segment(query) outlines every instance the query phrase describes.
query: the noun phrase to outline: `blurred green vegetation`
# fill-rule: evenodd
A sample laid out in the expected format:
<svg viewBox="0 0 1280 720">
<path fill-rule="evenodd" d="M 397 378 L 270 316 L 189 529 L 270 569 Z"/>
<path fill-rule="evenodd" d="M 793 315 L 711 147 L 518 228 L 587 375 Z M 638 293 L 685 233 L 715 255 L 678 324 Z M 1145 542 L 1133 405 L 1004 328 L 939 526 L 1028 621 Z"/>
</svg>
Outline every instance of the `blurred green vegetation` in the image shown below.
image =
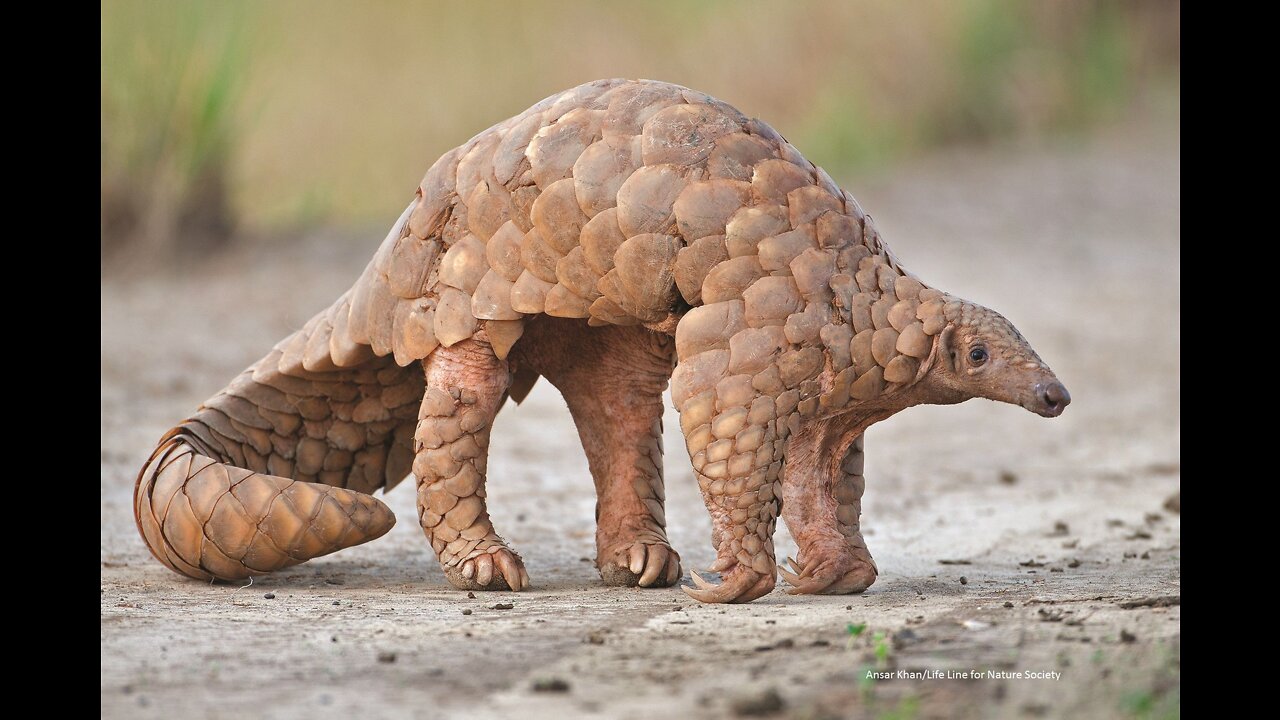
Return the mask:
<svg viewBox="0 0 1280 720">
<path fill-rule="evenodd" d="M 107 0 L 102 5 L 102 224 L 104 252 L 129 244 L 154 249 L 207 246 L 235 232 L 275 232 L 322 223 L 384 223 L 396 214 L 436 156 L 548 94 L 600 77 L 643 77 L 667 80 L 709 92 L 774 125 L 809 157 L 839 178 L 944 144 L 1019 140 L 1060 132 L 1081 132 L 1127 116 L 1178 113 L 1180 3 L 1161 0 L 934 0 L 906 3 L 849 0 L 581 2 L 421 2 Z"/>
</svg>

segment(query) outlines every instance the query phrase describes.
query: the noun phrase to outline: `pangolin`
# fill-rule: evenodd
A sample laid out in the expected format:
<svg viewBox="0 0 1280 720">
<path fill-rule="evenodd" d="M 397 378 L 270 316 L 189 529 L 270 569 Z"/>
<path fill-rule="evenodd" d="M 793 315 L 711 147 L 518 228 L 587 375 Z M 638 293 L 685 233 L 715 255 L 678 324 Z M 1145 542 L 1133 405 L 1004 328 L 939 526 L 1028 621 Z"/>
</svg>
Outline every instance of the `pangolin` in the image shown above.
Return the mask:
<svg viewBox="0 0 1280 720">
<path fill-rule="evenodd" d="M 865 428 L 915 404 L 955 404 L 976 397 L 1013 403 L 1046 417 L 1057 416 L 1071 400 L 1065 388 L 1014 327 L 998 313 L 930 287 L 901 266 L 857 201 L 769 126 L 706 94 L 663 82 L 610 79 L 561 92 L 484 131 L 438 159 L 354 286 L 163 437 L 136 480 L 135 515 L 143 540 L 163 565 L 192 578 L 234 580 L 269 572 L 381 536 L 395 517 L 372 493 L 415 475 L 420 522 L 451 584 L 462 589 L 522 590 L 531 583 L 519 555 L 497 534 L 486 508 L 486 469 L 492 421 L 508 397 L 520 402 L 540 376 L 561 391 L 576 422 L 597 491 L 597 567 L 610 585 L 671 586 L 681 577 L 680 560 L 665 534 L 661 431 L 662 395 L 669 382 L 686 444 L 713 526 L 718 586 L 693 573 L 687 593 L 705 602 L 747 602 L 771 592 L 780 572 L 799 593 L 857 593 L 874 583 L 878 570 L 859 531 Z M 777 566 L 772 538 L 780 512 L 800 547 L 790 571 Z"/>
</svg>

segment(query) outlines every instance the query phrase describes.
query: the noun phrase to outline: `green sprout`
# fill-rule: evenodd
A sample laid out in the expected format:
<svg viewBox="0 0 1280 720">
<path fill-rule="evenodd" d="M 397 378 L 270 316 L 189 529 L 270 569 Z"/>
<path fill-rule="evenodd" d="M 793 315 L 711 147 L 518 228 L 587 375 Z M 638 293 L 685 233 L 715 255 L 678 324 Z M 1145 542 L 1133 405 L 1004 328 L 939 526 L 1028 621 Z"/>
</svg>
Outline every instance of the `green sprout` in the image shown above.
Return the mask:
<svg viewBox="0 0 1280 720">
<path fill-rule="evenodd" d="M 889 646 L 887 636 L 885 632 L 878 632 L 873 635 L 874 652 L 878 666 L 882 667 L 887 664 L 889 653 Z"/>
<path fill-rule="evenodd" d="M 847 636 L 846 643 L 846 650 L 851 652 L 855 639 L 858 637 L 867 629 L 867 623 L 860 623 L 858 624 L 850 623 L 846 625 L 846 632 Z"/>
</svg>

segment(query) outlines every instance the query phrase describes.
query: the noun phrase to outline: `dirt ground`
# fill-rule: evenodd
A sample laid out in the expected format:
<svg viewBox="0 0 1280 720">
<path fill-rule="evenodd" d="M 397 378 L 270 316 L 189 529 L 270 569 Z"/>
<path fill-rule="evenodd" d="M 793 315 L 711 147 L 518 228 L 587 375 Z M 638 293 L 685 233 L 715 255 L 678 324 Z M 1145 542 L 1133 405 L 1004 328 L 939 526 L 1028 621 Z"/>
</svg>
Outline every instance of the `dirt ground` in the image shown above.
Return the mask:
<svg viewBox="0 0 1280 720">
<path fill-rule="evenodd" d="M 184 580 L 152 560 L 136 533 L 130 507 L 134 473 L 160 434 L 352 283 L 383 234 L 336 234 L 247 251 L 166 274 L 137 271 L 104 277 L 102 286 L 101 693 L 103 717 L 607 718 L 714 718 L 775 712 L 780 717 L 1178 717 L 1180 679 L 1180 517 L 1168 503 L 1180 485 L 1179 128 L 1143 126 L 1049 147 L 938 155 L 851 186 L 907 267 L 938 287 L 992 306 L 1014 321 L 1069 387 L 1075 401 L 1061 419 L 1048 421 L 1016 408 L 978 400 L 956 407 L 913 409 L 869 430 L 864 528 L 882 575 L 865 595 L 836 597 L 772 594 L 747 606 L 701 606 L 678 591 L 604 588 L 593 567 L 593 487 L 568 412 L 544 382 L 521 407 L 504 409 L 495 427 L 489 489 L 495 525 L 524 556 L 535 587 L 518 595 L 479 592 L 474 600 L 448 587 L 415 521 L 411 481 L 387 498 L 401 521 L 387 537 L 241 587 Z M 688 570 L 710 564 L 709 526 L 671 409 L 666 435 L 669 533 Z M 865 679 L 877 667 L 891 673 L 939 671 L 943 678 Z M 784 525 L 778 536 L 779 554 L 795 553 Z M 1021 678 L 991 679 L 987 672 L 1025 673 Z"/>
</svg>

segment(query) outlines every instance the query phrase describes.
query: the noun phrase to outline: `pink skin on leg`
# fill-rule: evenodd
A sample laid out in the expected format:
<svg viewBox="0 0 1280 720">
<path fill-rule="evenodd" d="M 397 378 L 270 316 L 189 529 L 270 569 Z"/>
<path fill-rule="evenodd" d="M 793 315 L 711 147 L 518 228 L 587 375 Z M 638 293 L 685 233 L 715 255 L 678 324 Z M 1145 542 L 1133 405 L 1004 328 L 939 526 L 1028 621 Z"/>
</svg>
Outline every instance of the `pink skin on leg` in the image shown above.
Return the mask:
<svg viewBox="0 0 1280 720">
<path fill-rule="evenodd" d="M 860 428 L 852 429 L 835 419 L 810 423 L 790 441 L 783 479 L 783 516 L 800 549 L 798 558 L 791 562 L 794 573 L 782 568 L 783 577 L 794 587 L 788 592 L 811 594 L 843 594 L 863 592 L 874 582 L 878 572 L 860 532 L 859 519 L 863 487 L 862 468 L 863 441 Z"/>
<path fill-rule="evenodd" d="M 544 317 L 531 321 L 512 355 L 513 362 L 545 376 L 564 396 L 578 429 L 597 490 L 597 565 L 607 585 L 661 587 L 673 585 L 680 577 L 680 559 L 666 539 L 661 438 L 662 397 L 672 368 L 670 337 L 639 327 L 591 327 L 581 321 Z"/>
</svg>

